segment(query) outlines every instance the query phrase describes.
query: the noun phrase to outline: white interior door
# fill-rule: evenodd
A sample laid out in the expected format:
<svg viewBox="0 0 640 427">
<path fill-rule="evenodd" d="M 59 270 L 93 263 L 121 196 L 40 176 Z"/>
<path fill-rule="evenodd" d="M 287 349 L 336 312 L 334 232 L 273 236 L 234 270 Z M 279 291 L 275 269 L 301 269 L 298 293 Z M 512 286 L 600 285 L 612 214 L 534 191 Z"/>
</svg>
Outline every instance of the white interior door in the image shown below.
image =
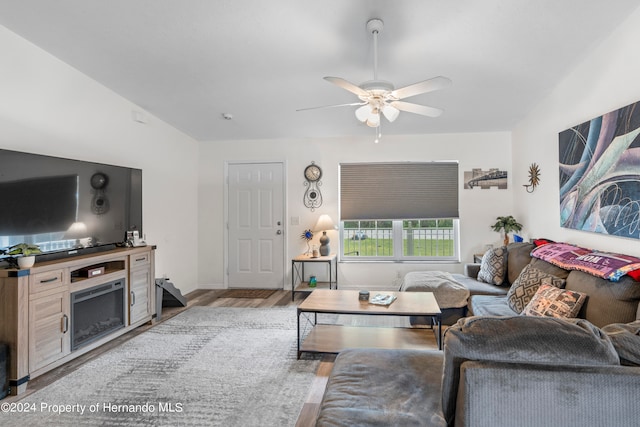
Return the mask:
<svg viewBox="0 0 640 427">
<path fill-rule="evenodd" d="M 229 164 L 228 172 L 228 288 L 251 288 L 282 289 L 284 281 L 284 200 L 283 163 L 252 163 L 250 164 Z"/>
</svg>

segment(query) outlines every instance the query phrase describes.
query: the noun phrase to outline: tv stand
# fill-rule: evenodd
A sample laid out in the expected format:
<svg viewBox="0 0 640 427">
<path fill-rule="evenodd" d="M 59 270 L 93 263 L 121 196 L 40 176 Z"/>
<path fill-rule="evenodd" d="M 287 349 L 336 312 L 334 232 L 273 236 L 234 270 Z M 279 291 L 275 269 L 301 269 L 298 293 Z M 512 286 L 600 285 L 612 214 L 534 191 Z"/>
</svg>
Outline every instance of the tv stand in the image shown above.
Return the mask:
<svg viewBox="0 0 640 427">
<path fill-rule="evenodd" d="M 0 269 L 0 344 L 6 343 L 9 347 L 8 377 L 11 395 L 16 395 L 25 392 L 28 381 L 152 320 L 156 313 L 154 266 L 155 245 L 131 248 L 118 248 L 91 254 L 82 254 L 74 257 L 47 261 L 38 260 L 32 268 L 23 270 L 13 269 Z M 111 296 L 123 318 L 121 324 L 116 329 L 80 345 L 72 346 L 73 300 L 72 295 L 113 283 L 124 283 L 124 287 L 114 286 L 120 292 Z"/>
</svg>

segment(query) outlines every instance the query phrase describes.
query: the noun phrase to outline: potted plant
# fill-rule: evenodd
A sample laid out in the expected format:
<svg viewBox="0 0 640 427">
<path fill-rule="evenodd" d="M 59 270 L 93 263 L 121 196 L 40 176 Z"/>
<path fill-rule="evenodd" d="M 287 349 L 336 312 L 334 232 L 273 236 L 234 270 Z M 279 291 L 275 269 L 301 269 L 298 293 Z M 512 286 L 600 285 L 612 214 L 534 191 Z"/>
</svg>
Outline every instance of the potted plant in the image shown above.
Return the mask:
<svg viewBox="0 0 640 427">
<path fill-rule="evenodd" d="M 510 216 L 503 216 L 497 217 L 497 221 L 492 227 L 493 230 L 497 232 L 504 232 L 504 244 L 505 246 L 509 244 L 509 237 L 508 233 L 513 232 L 517 232 L 521 230 L 523 226 L 519 223 L 516 220 L 513 216 L 509 215 Z"/>
<path fill-rule="evenodd" d="M 29 244 L 25 243 L 21 243 L 12 246 L 2 251 L 5 254 L 11 256 L 8 260 L 11 264 L 16 265 L 20 268 L 29 268 L 33 266 L 35 262 L 35 254 L 39 254 L 42 253 L 38 245 Z"/>
</svg>

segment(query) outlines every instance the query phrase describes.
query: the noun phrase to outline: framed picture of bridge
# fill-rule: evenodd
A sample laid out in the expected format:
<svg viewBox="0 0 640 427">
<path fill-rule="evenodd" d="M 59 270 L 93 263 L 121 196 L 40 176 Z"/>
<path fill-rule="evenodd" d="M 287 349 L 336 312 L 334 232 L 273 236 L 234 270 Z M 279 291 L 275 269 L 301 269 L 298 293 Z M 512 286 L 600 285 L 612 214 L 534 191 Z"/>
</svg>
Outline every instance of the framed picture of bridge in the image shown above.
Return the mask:
<svg viewBox="0 0 640 427">
<path fill-rule="evenodd" d="M 507 171 L 501 170 L 494 168 L 486 170 L 483 170 L 479 168 L 475 168 L 470 171 L 464 171 L 464 189 L 471 189 L 476 188 L 487 189 L 492 187 L 496 187 L 499 189 L 507 189 Z"/>
</svg>

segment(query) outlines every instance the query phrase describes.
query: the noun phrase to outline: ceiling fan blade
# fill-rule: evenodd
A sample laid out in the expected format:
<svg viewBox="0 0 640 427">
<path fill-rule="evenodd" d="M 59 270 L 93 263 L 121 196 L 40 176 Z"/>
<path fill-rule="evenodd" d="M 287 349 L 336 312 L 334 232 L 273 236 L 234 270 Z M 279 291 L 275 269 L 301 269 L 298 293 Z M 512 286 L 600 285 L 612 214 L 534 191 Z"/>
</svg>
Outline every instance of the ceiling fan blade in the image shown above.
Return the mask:
<svg viewBox="0 0 640 427">
<path fill-rule="evenodd" d="M 368 92 L 364 90 L 358 86 L 350 82 L 338 77 L 324 77 L 325 80 L 334 84 L 338 86 L 359 96 L 369 96 Z"/>
<path fill-rule="evenodd" d="M 390 93 L 397 99 L 402 99 L 425 93 L 446 88 L 452 84 L 451 80 L 442 76 L 437 77 L 420 82 L 401 88 L 395 90 Z"/>
<path fill-rule="evenodd" d="M 361 106 L 367 104 L 367 102 L 355 102 L 357 103 L 338 104 L 334 105 L 330 105 L 314 107 L 304 108 L 298 109 L 295 111 L 302 111 L 320 109 L 332 108 L 350 106 Z"/>
<path fill-rule="evenodd" d="M 394 101 L 389 104 L 399 110 L 417 114 L 430 117 L 437 117 L 442 114 L 443 110 L 433 107 L 425 106 L 406 102 L 400 101 Z"/>
</svg>

